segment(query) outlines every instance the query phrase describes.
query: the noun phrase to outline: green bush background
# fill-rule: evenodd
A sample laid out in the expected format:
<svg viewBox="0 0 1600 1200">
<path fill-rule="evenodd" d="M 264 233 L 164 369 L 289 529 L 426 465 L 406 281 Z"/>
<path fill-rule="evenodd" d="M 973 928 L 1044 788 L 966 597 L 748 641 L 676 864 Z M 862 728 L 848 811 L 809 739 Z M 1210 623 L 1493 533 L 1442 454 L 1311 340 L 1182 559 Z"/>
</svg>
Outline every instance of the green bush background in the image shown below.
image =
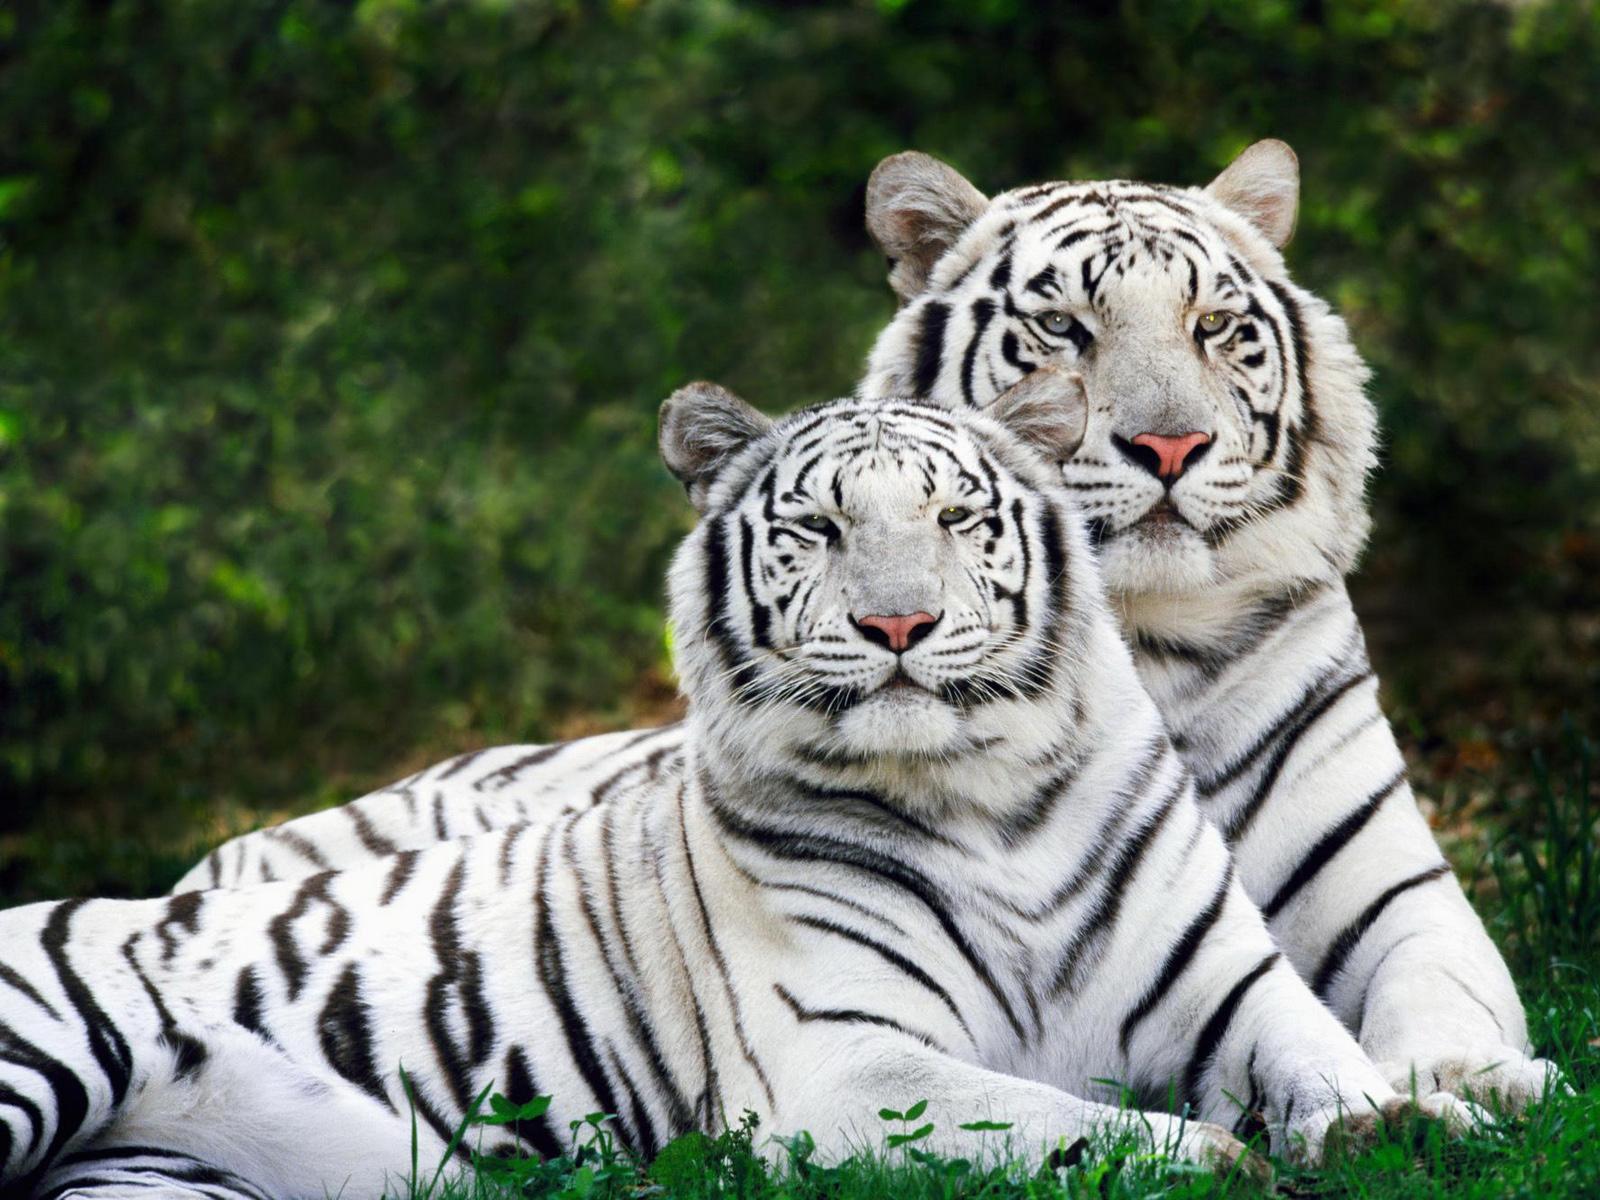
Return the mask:
<svg viewBox="0 0 1600 1200">
<path fill-rule="evenodd" d="M 1600 318 L 1600 11 L 1594 5 L 1132 0 L 1112 5 L 890 0 L 806 4 L 192 0 L 54 0 L 0 11 L 0 896 L 162 885 L 192 847 L 174 835 L 337 795 L 466 744 L 546 736 L 576 710 L 620 721 L 636 679 L 661 662 L 660 573 L 687 509 L 653 458 L 655 404 L 685 380 L 710 376 L 775 409 L 846 392 L 893 304 L 860 220 L 864 178 L 880 156 L 911 146 L 944 156 L 989 190 L 1047 178 L 1127 176 L 1200 184 L 1257 136 L 1283 136 L 1300 151 L 1306 189 L 1292 267 L 1345 313 L 1373 366 L 1389 444 L 1362 601 L 1404 730 L 1423 759 L 1483 766 L 1504 738 L 1538 741 L 1559 709 L 1590 713 L 1600 688 Z"/>
</svg>

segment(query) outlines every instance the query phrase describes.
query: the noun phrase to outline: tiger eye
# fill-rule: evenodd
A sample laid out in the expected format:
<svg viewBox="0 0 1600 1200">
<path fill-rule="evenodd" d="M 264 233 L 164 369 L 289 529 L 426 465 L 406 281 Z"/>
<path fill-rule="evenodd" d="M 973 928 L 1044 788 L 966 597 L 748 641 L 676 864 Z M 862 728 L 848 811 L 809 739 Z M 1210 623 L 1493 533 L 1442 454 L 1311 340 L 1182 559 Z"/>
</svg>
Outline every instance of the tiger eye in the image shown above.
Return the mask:
<svg viewBox="0 0 1600 1200">
<path fill-rule="evenodd" d="M 972 509 L 958 506 L 951 506 L 943 509 L 938 516 L 938 520 L 941 525 L 948 527 L 961 523 L 972 516 Z"/>
<path fill-rule="evenodd" d="M 1074 324 L 1074 318 L 1068 313 L 1057 311 L 1052 311 L 1043 314 L 1040 318 L 1041 323 L 1046 330 L 1052 334 L 1065 335 L 1070 331 Z"/>
<path fill-rule="evenodd" d="M 1230 320 L 1229 314 L 1221 312 L 1208 312 L 1200 317 L 1199 325 L 1202 330 L 1208 333 L 1215 333 L 1226 327 Z"/>
</svg>

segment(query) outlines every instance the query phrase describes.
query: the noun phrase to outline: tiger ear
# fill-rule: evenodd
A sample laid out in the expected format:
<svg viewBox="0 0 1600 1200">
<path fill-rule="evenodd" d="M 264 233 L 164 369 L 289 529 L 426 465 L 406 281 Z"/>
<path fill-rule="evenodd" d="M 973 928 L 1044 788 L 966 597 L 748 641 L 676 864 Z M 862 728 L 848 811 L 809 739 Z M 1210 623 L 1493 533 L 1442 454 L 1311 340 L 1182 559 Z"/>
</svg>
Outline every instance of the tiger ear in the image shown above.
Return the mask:
<svg viewBox="0 0 1600 1200">
<path fill-rule="evenodd" d="M 746 446 L 772 429 L 772 420 L 720 385 L 708 382 L 694 382 L 679 389 L 662 403 L 659 414 L 658 445 L 666 467 L 684 486 L 696 510 L 704 513 L 708 495 L 719 471 Z"/>
<path fill-rule="evenodd" d="M 1288 144 L 1278 139 L 1266 139 L 1254 143 L 1237 156 L 1205 189 L 1209 195 L 1246 220 L 1279 249 L 1288 243 L 1295 229 L 1299 191 L 1298 158 Z"/>
<path fill-rule="evenodd" d="M 1088 404 L 1085 386 L 1081 374 L 1046 365 L 1033 371 L 998 397 L 986 410 L 988 415 L 1020 439 L 1043 453 L 1053 462 L 1064 462 L 1078 449 L 1084 438 L 1088 416 Z"/>
<path fill-rule="evenodd" d="M 866 222 L 868 231 L 890 261 L 889 283 L 904 304 L 922 292 L 934 265 L 958 238 L 987 208 L 989 199 L 949 165 L 920 152 L 910 151 L 888 156 L 877 165 L 868 181 L 866 195 Z"/>
</svg>

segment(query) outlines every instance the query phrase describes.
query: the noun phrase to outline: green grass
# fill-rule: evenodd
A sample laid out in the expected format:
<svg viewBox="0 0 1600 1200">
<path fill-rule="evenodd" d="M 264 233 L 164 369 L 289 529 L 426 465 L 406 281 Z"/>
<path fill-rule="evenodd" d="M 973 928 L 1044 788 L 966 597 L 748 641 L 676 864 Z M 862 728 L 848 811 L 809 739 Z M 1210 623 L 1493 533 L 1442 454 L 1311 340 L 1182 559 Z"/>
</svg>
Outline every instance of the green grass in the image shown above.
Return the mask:
<svg viewBox="0 0 1600 1200">
<path fill-rule="evenodd" d="M 1275 1181 L 1270 1186 L 1236 1171 L 1225 1175 L 1178 1161 L 1134 1132 L 1067 1147 L 1054 1164 L 1040 1165 L 1038 1154 L 1013 1154 L 1000 1133 L 984 1161 L 941 1158 L 917 1149 L 916 1138 L 895 1147 L 899 1122 L 886 1123 L 884 1143 L 833 1165 L 815 1163 L 805 1137 L 778 1140 L 776 1153 L 749 1113 L 739 1125 L 713 1138 L 697 1133 L 678 1138 L 649 1163 L 634 1160 L 617 1146 L 601 1113 L 573 1125 L 573 1151 L 550 1161 L 475 1156 L 475 1170 L 455 1173 L 441 1167 L 413 1172 L 395 1200 L 499 1200 L 512 1197 L 609 1200 L 648 1195 L 855 1200 L 889 1197 L 933 1200 L 1072 1197 L 1249 1197 L 1275 1194 L 1320 1196 L 1496 1198 L 1514 1196 L 1592 1196 L 1600 1194 L 1600 1092 L 1592 1087 L 1573 1095 L 1554 1096 L 1529 1113 L 1450 1141 L 1435 1125 L 1382 1134 L 1376 1146 L 1313 1170 L 1274 1161 Z M 475 1130 L 463 1129 L 469 1147 Z"/>
<path fill-rule="evenodd" d="M 1274 1160 L 1276 1194 L 1291 1196 L 1495 1200 L 1505 1197 L 1600 1197 L 1600 857 L 1597 851 L 1596 746 L 1569 728 L 1559 767 L 1535 759 L 1533 797 L 1489 851 L 1480 903 L 1516 971 L 1537 1052 L 1557 1062 L 1572 1085 L 1517 1117 L 1498 1114 L 1494 1122 L 1454 1140 L 1432 1124 L 1382 1133 L 1377 1144 L 1313 1170 Z M 551 1161 L 474 1155 L 473 1169 L 415 1164 L 394 1200 L 501 1200 L 512 1197 L 606 1200 L 652 1196 L 814 1200 L 1052 1200 L 1057 1197 L 1250 1197 L 1274 1194 L 1270 1187 L 1237 1173 L 1224 1176 L 1174 1160 L 1161 1148 L 1130 1132 L 1067 1148 L 1057 1165 L 1040 1166 L 1037 1155 L 1012 1154 L 1000 1130 L 985 1161 L 938 1158 L 919 1147 L 933 1129 L 920 1103 L 902 1112 L 885 1109 L 881 1142 L 838 1164 L 815 1163 L 807 1136 L 774 1139 L 749 1116 L 714 1138 L 696 1133 L 677 1139 L 650 1162 L 636 1160 L 618 1144 L 603 1113 L 572 1123 L 570 1152 Z M 478 1146 L 488 1130 L 544 1112 L 545 1097 L 520 1113 L 496 1095 L 459 1128 L 463 1145 Z"/>
</svg>

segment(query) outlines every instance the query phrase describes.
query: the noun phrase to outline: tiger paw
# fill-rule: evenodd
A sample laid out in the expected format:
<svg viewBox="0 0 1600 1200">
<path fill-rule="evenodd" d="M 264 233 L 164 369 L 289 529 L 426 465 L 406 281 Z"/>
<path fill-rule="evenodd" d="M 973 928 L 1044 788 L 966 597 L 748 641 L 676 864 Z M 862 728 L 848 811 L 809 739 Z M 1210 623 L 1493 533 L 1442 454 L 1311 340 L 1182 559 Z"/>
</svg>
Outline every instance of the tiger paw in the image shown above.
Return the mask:
<svg viewBox="0 0 1600 1200">
<path fill-rule="evenodd" d="M 1402 1094 L 1441 1092 L 1472 1100 L 1499 1114 L 1515 1115 L 1550 1094 L 1570 1093 L 1571 1088 L 1552 1061 L 1530 1057 L 1511 1047 L 1493 1047 L 1481 1051 L 1440 1055 L 1411 1062 L 1385 1062 L 1377 1065 L 1393 1087 Z"/>
<path fill-rule="evenodd" d="M 1264 1185 L 1272 1184 L 1273 1169 L 1265 1157 L 1257 1153 L 1222 1126 L 1198 1121 L 1185 1121 L 1176 1142 L 1177 1156 L 1204 1166 L 1222 1175 L 1238 1174 Z"/>
<path fill-rule="evenodd" d="M 1377 1144 L 1386 1131 L 1395 1134 L 1415 1122 L 1439 1125 L 1453 1138 L 1491 1123 L 1488 1115 L 1471 1103 L 1445 1091 L 1414 1099 L 1406 1095 L 1395 1095 L 1376 1105 L 1365 1104 L 1358 1108 L 1341 1105 L 1318 1111 L 1295 1123 L 1290 1132 L 1288 1158 L 1299 1165 L 1327 1165 L 1347 1156 L 1359 1155 Z"/>
</svg>

